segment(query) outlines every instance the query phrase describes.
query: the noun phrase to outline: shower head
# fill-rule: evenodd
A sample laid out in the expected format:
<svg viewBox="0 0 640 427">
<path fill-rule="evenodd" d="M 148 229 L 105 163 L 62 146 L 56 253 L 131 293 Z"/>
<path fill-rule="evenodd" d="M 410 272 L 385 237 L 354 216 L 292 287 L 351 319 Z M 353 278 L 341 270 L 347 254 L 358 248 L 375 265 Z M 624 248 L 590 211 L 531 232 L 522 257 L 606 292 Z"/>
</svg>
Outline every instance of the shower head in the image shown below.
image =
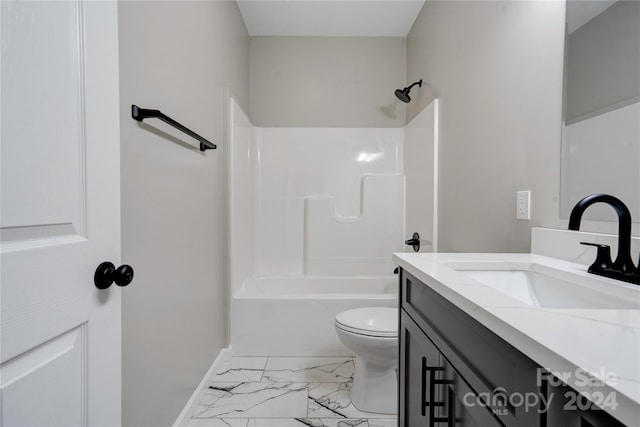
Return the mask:
<svg viewBox="0 0 640 427">
<path fill-rule="evenodd" d="M 415 82 L 409 86 L 404 88 L 405 89 L 399 89 L 395 90 L 395 94 L 397 98 L 403 102 L 408 103 L 411 101 L 411 96 L 410 98 L 409 93 L 410 91 L 413 86 L 418 85 L 420 88 L 422 84 L 422 79 L 417 82 Z"/>
<path fill-rule="evenodd" d="M 401 100 L 401 101 L 406 103 L 410 102 L 411 99 L 409 95 L 409 90 L 410 89 L 407 88 L 403 89 L 396 89 L 395 92 L 396 97 Z"/>
</svg>

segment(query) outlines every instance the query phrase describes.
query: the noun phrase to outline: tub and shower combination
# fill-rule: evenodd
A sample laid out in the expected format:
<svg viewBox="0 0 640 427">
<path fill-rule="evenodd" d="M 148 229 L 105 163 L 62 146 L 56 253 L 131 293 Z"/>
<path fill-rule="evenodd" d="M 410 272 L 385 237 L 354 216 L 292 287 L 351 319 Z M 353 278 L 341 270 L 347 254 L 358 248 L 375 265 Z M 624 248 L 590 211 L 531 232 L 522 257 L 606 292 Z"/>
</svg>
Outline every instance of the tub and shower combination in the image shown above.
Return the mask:
<svg viewBox="0 0 640 427">
<path fill-rule="evenodd" d="M 411 137 L 430 130 L 402 128 L 258 128 L 253 126 L 239 107 L 231 101 L 230 219 L 230 331 L 232 354 L 238 356 L 338 356 L 351 354 L 338 339 L 334 327 L 335 316 L 342 311 L 360 307 L 398 307 L 398 276 L 393 273 L 392 252 L 404 252 L 405 228 L 422 226 L 421 234 L 432 233 L 431 212 L 433 205 L 426 202 L 411 209 L 418 219 L 411 219 L 407 209 L 417 199 L 409 193 L 418 188 L 423 192 L 435 183 L 425 182 L 424 163 L 417 165 L 417 172 L 413 178 L 402 158 L 411 148 Z M 419 138 L 420 151 L 429 143 Z M 433 112 L 429 117 L 433 128 Z"/>
<path fill-rule="evenodd" d="M 364 277 L 354 276 L 342 276 L 256 277 L 246 280 L 240 290 L 233 296 L 231 304 L 231 323 L 233 354 L 249 356 L 340 356 L 349 353 L 338 339 L 334 329 L 334 319 L 337 314 L 346 310 L 361 307 L 398 307 L 397 275 Z"/>
</svg>

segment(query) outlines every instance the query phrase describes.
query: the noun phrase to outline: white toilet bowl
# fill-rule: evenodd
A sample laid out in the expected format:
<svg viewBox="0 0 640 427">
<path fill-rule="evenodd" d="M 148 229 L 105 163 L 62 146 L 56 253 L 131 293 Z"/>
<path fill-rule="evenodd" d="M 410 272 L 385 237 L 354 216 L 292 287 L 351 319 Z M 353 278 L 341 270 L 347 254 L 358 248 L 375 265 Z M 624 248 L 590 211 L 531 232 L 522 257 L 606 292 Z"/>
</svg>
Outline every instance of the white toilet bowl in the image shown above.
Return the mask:
<svg viewBox="0 0 640 427">
<path fill-rule="evenodd" d="M 350 394 L 351 400 L 355 407 L 361 411 L 388 414 L 397 413 L 397 374 L 396 370 L 398 358 L 398 308 L 392 308 L 372 307 L 349 310 L 338 314 L 335 320 L 335 326 L 338 337 L 343 344 L 356 354 L 354 378 Z"/>
</svg>

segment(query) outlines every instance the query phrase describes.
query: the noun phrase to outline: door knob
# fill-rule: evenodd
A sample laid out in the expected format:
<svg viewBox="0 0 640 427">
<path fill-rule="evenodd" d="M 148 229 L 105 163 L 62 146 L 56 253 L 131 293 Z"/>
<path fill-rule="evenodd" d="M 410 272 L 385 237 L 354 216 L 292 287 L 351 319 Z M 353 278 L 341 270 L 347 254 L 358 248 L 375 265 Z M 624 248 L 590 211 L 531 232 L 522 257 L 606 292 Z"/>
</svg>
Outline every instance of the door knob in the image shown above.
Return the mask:
<svg viewBox="0 0 640 427">
<path fill-rule="evenodd" d="M 116 269 L 113 263 L 109 262 L 103 262 L 97 267 L 94 277 L 94 284 L 99 289 L 106 289 L 110 287 L 113 282 L 122 287 L 128 285 L 133 279 L 134 275 L 134 271 L 132 267 L 128 265 L 122 265 Z"/>
</svg>

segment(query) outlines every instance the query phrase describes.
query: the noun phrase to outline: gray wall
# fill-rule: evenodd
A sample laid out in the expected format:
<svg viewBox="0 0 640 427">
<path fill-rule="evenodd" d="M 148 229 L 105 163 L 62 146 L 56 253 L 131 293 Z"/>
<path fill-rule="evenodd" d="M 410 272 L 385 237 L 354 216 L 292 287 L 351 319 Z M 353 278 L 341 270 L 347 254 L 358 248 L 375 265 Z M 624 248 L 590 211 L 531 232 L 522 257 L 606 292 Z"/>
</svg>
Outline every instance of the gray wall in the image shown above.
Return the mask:
<svg viewBox="0 0 640 427">
<path fill-rule="evenodd" d="M 248 108 L 249 66 L 249 38 L 235 1 L 153 2 L 119 2 L 120 72 L 121 92 L 122 260 L 135 268 L 135 280 L 123 293 L 123 424 L 130 426 L 165 426 L 173 423 L 221 349 L 227 346 L 227 307 L 225 291 L 226 181 L 226 161 L 224 87 L 230 88 L 244 108 Z M 134 103 L 144 108 L 157 108 L 216 143 L 220 149 L 203 154 L 185 147 L 194 141 L 153 119 L 141 125 L 130 118 L 130 105 Z M 174 137 L 166 137 L 150 127 L 160 128 Z"/>
<path fill-rule="evenodd" d="M 565 120 L 567 124 L 595 113 L 601 114 L 607 111 L 637 102 L 640 92 L 640 52 L 638 48 L 640 41 L 640 1 L 619 1 L 568 36 L 567 61 L 567 100 L 565 108 Z"/>
<path fill-rule="evenodd" d="M 444 252 L 529 252 L 531 226 L 560 226 L 558 202 L 560 171 L 561 116 L 565 2 L 527 2 L 427 1 L 408 36 L 407 49 L 407 81 L 424 80 L 428 87 L 420 89 L 406 111 L 408 122 L 436 96 L 441 98 L 439 233 L 439 251 Z M 532 190 L 532 221 L 515 220 L 515 198 L 517 190 Z"/>
<path fill-rule="evenodd" d="M 396 99 L 393 93 L 395 89 L 404 87 L 406 59 L 406 38 L 354 37 L 277 37 L 255 36 L 251 38 L 250 59 L 251 102 L 250 115 L 255 126 L 306 127 L 400 127 L 405 125 L 405 105 Z"/>
</svg>

